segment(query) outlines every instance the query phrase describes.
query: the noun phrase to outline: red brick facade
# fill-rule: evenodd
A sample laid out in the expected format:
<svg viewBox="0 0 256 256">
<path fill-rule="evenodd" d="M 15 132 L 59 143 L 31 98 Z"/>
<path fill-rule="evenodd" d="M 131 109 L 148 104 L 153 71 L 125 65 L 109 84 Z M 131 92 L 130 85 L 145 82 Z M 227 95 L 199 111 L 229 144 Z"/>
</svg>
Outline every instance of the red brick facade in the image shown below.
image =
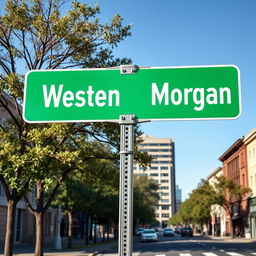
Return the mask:
<svg viewBox="0 0 256 256">
<path fill-rule="evenodd" d="M 236 184 L 240 185 L 244 187 L 248 187 L 248 179 L 247 160 L 246 147 L 242 139 L 238 139 L 219 159 L 223 164 L 223 176 L 230 178 L 236 182 Z M 232 220 L 230 220 L 230 217 L 227 213 L 226 220 L 226 229 L 227 233 L 231 233 L 231 222 L 229 221 L 233 221 L 234 233 L 239 233 L 239 235 L 244 236 L 245 232 L 245 228 L 247 225 L 248 205 L 247 196 L 242 202 L 239 208 L 234 201 L 233 208 L 233 215 Z"/>
</svg>

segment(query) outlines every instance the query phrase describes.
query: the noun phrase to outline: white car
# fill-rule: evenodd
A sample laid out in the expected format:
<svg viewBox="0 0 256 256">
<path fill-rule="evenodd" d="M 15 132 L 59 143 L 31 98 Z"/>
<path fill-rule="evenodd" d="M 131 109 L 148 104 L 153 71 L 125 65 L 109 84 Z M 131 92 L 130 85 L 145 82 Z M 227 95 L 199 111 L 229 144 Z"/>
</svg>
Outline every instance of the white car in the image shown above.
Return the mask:
<svg viewBox="0 0 256 256">
<path fill-rule="evenodd" d="M 143 228 L 137 228 L 136 230 L 136 234 L 137 236 L 141 236 L 141 235 L 145 229 Z"/>
<path fill-rule="evenodd" d="M 152 241 L 158 241 L 158 236 L 157 232 L 153 229 L 146 229 L 142 232 L 141 237 L 141 242 Z"/>
</svg>

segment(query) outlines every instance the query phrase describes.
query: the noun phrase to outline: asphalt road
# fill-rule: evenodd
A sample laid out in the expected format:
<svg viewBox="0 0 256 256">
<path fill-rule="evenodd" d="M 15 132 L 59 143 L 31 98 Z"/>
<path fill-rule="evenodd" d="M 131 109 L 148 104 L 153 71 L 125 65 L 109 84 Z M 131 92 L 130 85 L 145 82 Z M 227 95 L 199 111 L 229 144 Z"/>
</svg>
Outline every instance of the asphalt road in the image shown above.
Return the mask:
<svg viewBox="0 0 256 256">
<path fill-rule="evenodd" d="M 237 239 L 233 240 L 229 239 L 214 239 L 195 236 L 191 238 L 192 237 L 180 237 L 178 234 L 174 237 L 163 237 L 160 233 L 158 242 L 151 242 L 141 243 L 139 238 L 135 236 L 134 243 L 134 250 L 133 256 L 198 256 L 251 256 L 256 255 L 256 241 L 254 241 L 243 239 Z M 107 256 L 113 255 L 117 255 L 116 252 L 110 252 Z"/>
</svg>

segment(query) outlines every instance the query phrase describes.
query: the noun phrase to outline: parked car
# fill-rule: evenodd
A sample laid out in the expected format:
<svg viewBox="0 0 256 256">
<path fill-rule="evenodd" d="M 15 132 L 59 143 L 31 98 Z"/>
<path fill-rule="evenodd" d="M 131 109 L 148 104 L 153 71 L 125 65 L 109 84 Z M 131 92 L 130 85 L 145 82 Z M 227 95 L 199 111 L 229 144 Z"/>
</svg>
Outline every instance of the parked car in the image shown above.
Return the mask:
<svg viewBox="0 0 256 256">
<path fill-rule="evenodd" d="M 173 229 L 169 228 L 165 228 L 163 232 L 163 236 L 174 236 L 174 232 Z"/>
<path fill-rule="evenodd" d="M 142 232 L 143 234 L 144 228 L 137 228 L 136 230 L 136 234 L 137 236 L 141 236 Z"/>
<path fill-rule="evenodd" d="M 181 233 L 181 229 L 183 228 L 179 227 L 176 227 L 175 229 L 175 233 L 180 234 Z"/>
<path fill-rule="evenodd" d="M 193 237 L 193 232 L 192 228 L 189 227 L 185 227 L 181 229 L 181 236 L 183 237 L 184 236 L 188 236 Z"/>
<path fill-rule="evenodd" d="M 141 242 L 152 241 L 158 241 L 158 237 L 157 232 L 153 229 L 146 229 L 142 232 L 141 237 Z"/>
<path fill-rule="evenodd" d="M 156 231 L 158 232 L 162 232 L 163 230 L 163 228 L 159 227 L 158 226 Z"/>
</svg>

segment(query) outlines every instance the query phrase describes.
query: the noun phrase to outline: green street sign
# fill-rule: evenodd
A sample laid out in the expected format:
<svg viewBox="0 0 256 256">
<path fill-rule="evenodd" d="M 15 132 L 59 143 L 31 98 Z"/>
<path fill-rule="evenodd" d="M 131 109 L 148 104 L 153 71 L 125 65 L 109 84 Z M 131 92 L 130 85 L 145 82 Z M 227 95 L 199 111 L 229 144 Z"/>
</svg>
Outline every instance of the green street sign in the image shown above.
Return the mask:
<svg viewBox="0 0 256 256">
<path fill-rule="evenodd" d="M 54 122 L 82 122 L 115 121 L 119 120 L 119 116 L 134 114 L 139 121 L 180 120 L 223 119 L 233 119 L 238 117 L 241 112 L 240 73 L 238 68 L 232 64 L 222 66 L 167 67 L 153 68 L 121 69 L 96 69 L 66 70 L 36 70 L 28 72 L 26 76 L 24 98 L 23 119 L 31 123 Z"/>
</svg>

